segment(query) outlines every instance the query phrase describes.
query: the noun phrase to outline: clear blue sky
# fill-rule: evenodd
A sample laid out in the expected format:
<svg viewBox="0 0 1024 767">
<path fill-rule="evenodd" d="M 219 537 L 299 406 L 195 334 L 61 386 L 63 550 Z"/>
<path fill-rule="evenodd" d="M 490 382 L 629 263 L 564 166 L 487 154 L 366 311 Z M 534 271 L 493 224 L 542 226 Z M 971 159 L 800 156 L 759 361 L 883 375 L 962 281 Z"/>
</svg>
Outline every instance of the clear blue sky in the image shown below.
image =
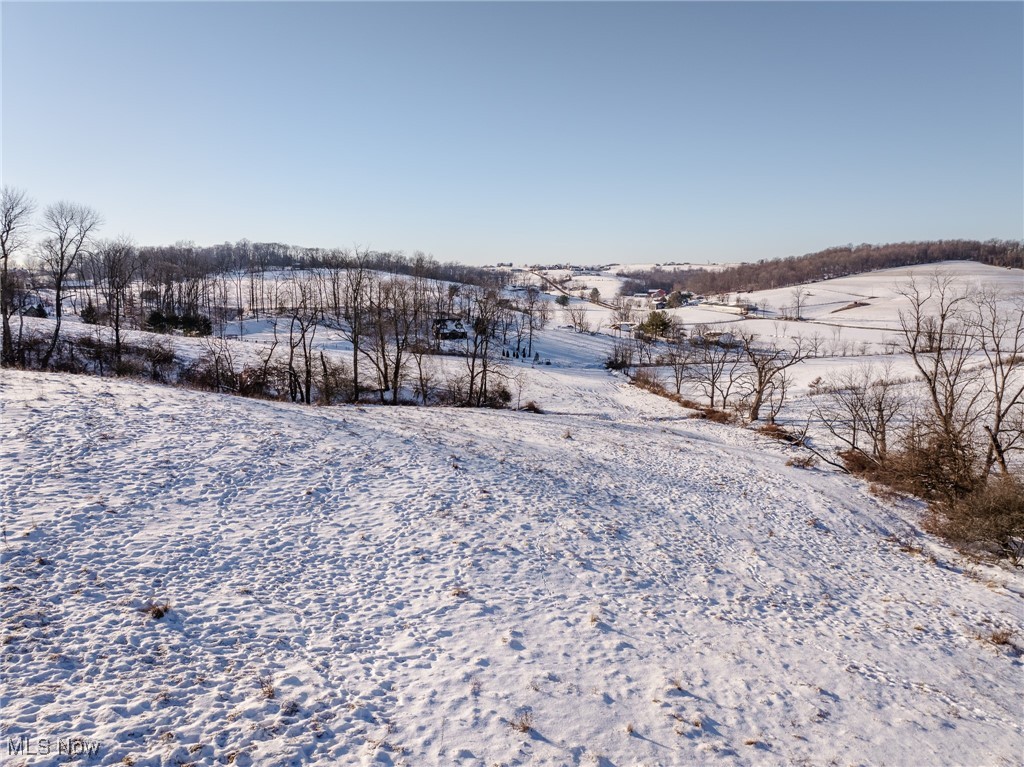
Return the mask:
<svg viewBox="0 0 1024 767">
<path fill-rule="evenodd" d="M 91 204 L 106 218 L 105 235 L 128 233 L 147 245 L 186 239 L 205 244 L 238 239 L 430 252 L 439 259 L 477 263 L 749 260 L 801 254 L 837 244 L 949 238 L 1023 238 L 1024 222 L 1024 3 L 12 3 L 2 3 L 2 177 L 44 204 L 61 198 Z"/>
</svg>

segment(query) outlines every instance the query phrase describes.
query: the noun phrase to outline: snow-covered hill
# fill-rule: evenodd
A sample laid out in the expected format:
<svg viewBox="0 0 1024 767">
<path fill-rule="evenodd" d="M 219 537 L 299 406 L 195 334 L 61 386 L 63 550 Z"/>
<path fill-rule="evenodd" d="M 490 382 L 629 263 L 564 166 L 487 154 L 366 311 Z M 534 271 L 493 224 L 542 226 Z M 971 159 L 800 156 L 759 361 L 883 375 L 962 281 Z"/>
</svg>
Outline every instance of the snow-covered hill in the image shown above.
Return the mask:
<svg viewBox="0 0 1024 767">
<path fill-rule="evenodd" d="M 100 749 L 88 764 L 345 765 L 1018 764 L 1024 744 L 1021 698 L 1024 577 L 971 565 L 915 531 L 917 507 L 873 496 L 860 482 L 827 472 L 787 467 L 788 449 L 745 430 L 687 419 L 683 410 L 592 366 L 555 365 L 535 370 L 530 386 L 549 413 L 369 407 L 313 408 L 232 398 L 117 380 L 2 371 L 0 467 L 3 513 L 3 746 L 78 737 Z M 66 756 L 7 756 L 8 765 L 58 765 Z"/>
</svg>

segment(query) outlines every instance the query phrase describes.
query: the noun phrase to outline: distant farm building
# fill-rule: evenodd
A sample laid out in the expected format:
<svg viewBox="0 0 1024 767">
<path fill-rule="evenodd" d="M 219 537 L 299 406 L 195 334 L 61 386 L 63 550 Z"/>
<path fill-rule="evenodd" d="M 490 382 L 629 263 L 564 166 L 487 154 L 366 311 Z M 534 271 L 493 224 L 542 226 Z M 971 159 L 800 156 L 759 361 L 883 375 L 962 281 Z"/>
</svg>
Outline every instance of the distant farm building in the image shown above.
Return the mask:
<svg viewBox="0 0 1024 767">
<path fill-rule="evenodd" d="M 442 340 L 459 340 L 468 338 L 466 329 L 461 319 L 457 318 L 439 318 L 434 320 L 433 326 L 435 338 Z"/>
</svg>

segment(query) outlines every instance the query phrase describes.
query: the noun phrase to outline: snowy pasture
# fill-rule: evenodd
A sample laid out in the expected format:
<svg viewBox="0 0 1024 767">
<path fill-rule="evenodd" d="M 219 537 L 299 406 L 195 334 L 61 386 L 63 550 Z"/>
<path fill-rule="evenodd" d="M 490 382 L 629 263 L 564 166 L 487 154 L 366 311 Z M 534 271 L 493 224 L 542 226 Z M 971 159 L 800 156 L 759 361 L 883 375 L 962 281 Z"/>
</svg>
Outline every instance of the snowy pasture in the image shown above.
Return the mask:
<svg viewBox="0 0 1024 767">
<path fill-rule="evenodd" d="M 876 497 L 854 479 L 788 466 L 789 449 L 742 429 L 691 420 L 677 407 L 568 352 L 554 364 L 532 369 L 528 392 L 547 413 L 371 407 L 309 408 L 91 377 L 4 371 L 2 380 L 3 628 L 3 740 L 74 737 L 99 745 L 89 764 L 394 765 L 1018 764 L 1024 741 L 1020 695 L 1023 577 L 965 562 L 916 529 L 917 506 Z M 56 765 L 66 756 L 8 756 L 10 765 Z"/>
<path fill-rule="evenodd" d="M 24 752 L 42 739 L 78 738 L 98 751 L 73 757 L 82 764 L 393 765 L 1019 765 L 1024 733 L 1020 687 L 1024 641 L 1024 574 L 968 561 L 919 530 L 920 504 L 875 495 L 861 482 L 829 471 L 789 466 L 795 450 L 745 429 L 689 419 L 687 409 L 636 388 L 603 366 L 617 340 L 610 309 L 572 298 L 571 307 L 586 307 L 594 333 L 574 333 L 562 308 L 534 341 L 541 360 L 503 358 L 515 405 L 535 401 L 541 413 L 439 408 L 317 407 L 252 400 L 113 379 L 0 370 L 0 473 L 3 699 L 0 747 L 11 765 L 57 765 L 68 756 Z M 808 285 L 803 321 L 744 318 L 704 306 L 673 310 L 688 329 L 702 322 L 783 344 L 818 332 L 822 354 L 794 368 L 794 400 L 782 420 L 805 417 L 807 383 L 840 367 L 870 362 L 910 377 L 908 357 L 882 353 L 897 326 L 901 285 L 936 268 L 916 266 Z M 266 319 L 227 326 L 238 362 L 256 360 L 275 335 Z M 944 263 L 963 286 L 1020 290 L 1021 272 Z M 352 348 L 338 330 L 319 328 L 315 346 L 344 359 Z M 170 337 L 180 358 L 197 359 L 209 341 Z M 744 300 L 782 308 L 793 289 L 745 295 Z M 72 317 L 64 325 L 69 334 L 105 333 Z M 458 357 L 438 357 L 436 366 L 458 370 Z M 620 278 L 601 275 L 602 297 Z"/>
</svg>

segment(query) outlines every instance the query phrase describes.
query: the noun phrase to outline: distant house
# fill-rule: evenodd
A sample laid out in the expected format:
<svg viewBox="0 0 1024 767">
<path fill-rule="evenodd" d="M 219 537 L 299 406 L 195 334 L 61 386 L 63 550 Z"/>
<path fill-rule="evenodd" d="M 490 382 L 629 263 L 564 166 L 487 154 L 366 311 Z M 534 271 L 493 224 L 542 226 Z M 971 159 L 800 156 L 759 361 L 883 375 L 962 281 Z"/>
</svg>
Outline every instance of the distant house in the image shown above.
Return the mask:
<svg viewBox="0 0 1024 767">
<path fill-rule="evenodd" d="M 439 318 L 434 320 L 433 325 L 435 338 L 442 340 L 459 340 L 468 338 L 466 329 L 461 319 L 457 318 Z"/>
</svg>

